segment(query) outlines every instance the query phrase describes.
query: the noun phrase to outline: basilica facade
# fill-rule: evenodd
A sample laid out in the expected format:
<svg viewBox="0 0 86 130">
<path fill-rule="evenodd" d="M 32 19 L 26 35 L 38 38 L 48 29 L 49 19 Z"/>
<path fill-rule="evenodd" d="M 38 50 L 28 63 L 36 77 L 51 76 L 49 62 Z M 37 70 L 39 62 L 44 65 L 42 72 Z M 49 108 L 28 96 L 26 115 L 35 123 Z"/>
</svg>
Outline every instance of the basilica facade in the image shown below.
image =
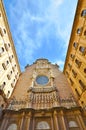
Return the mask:
<svg viewBox="0 0 86 130">
<path fill-rule="evenodd" d="M 52 64 L 46 59 L 41 58 L 43 59 L 37 59 L 33 64 L 29 66 L 28 64 L 26 67 L 25 72 L 21 73 L 21 74 L 16 85 L 13 93 L 9 101 L 9 103 L 7 107 L 8 108 L 3 111 L 4 116 L 2 121 L 0 130 L 27 130 L 85 130 L 86 128 L 85 123 L 84 123 L 86 120 L 85 111 L 83 111 L 79 105 L 74 97 L 72 90 L 64 74 L 59 70 L 59 66 L 56 64 Z"/>
</svg>

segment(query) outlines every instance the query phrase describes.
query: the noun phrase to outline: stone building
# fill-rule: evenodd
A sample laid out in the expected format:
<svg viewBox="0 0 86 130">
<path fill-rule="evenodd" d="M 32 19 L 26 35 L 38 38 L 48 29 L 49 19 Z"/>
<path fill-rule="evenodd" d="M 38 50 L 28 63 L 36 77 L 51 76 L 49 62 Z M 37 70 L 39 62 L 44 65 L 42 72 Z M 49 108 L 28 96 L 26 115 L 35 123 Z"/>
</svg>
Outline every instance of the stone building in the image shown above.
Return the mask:
<svg viewBox="0 0 86 130">
<path fill-rule="evenodd" d="M 86 130 L 86 110 L 85 105 L 86 101 L 85 82 L 86 75 L 85 71 L 86 67 L 85 58 L 85 26 L 86 4 L 86 0 L 80 0 L 78 1 L 76 13 L 71 35 L 66 59 L 65 61 L 64 72 L 60 72 L 58 64 L 53 64 L 46 59 L 41 58 L 36 60 L 32 65 L 27 65 L 24 72 L 21 72 L 20 69 L 14 45 L 10 31 L 5 12 L 2 0 L 0 2 L 0 41 L 1 39 L 0 46 L 0 73 L 0 126 L 0 130 Z M 82 27 L 80 31 L 79 26 Z M 80 64 L 78 63 L 80 59 Z"/>
<path fill-rule="evenodd" d="M 0 130 L 10 130 L 14 128 L 14 130 L 85 130 L 86 128 L 85 124 L 83 123 L 86 121 L 85 112 L 80 107 L 77 103 L 77 102 L 72 92 L 72 90 L 65 76 L 62 72 L 61 73 L 57 64 L 52 64 L 46 59 L 38 59 L 31 65 L 30 66 L 26 66 L 25 72 L 21 73 L 21 74 L 16 85 L 13 93 L 9 101 L 9 104 L 6 110 L 4 110 L 4 114 Z"/>
<path fill-rule="evenodd" d="M 0 101 L 2 105 L 3 103 L 5 108 L 6 105 L 5 104 L 6 100 L 10 97 L 15 87 L 15 85 L 19 77 L 20 71 L 20 69 L 16 53 L 14 45 L 11 34 L 8 23 L 6 15 L 2 1 L 3 0 L 0 0 Z"/>
<path fill-rule="evenodd" d="M 78 3 L 75 16 L 74 23 L 72 29 L 71 37 L 70 38 L 69 45 L 66 58 L 64 69 L 64 73 L 66 76 L 68 80 L 71 85 L 71 87 L 75 96 L 77 100 L 81 107 L 86 108 L 86 1 L 84 0 L 79 0 Z"/>
</svg>

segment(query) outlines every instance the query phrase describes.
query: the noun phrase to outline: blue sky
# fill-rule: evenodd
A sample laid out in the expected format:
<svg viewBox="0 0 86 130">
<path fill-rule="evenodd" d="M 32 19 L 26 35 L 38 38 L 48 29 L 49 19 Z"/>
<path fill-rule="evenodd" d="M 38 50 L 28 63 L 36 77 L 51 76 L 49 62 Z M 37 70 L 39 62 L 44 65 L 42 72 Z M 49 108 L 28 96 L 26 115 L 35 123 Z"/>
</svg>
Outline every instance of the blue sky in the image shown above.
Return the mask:
<svg viewBox="0 0 86 130">
<path fill-rule="evenodd" d="M 19 62 L 22 72 L 27 64 L 32 64 L 36 59 L 41 58 L 45 58 L 49 59 L 49 61 L 53 63 L 57 63 L 60 67 L 61 71 L 63 69 L 64 63 L 68 45 L 72 27 L 73 22 L 76 8 L 77 2 L 77 0 L 31 0 L 16 0 L 18 1 L 14 0 L 10 1 L 11 0 L 4 0 L 4 4 L 5 6 L 8 19 L 10 27 L 16 50 L 18 57 Z"/>
</svg>

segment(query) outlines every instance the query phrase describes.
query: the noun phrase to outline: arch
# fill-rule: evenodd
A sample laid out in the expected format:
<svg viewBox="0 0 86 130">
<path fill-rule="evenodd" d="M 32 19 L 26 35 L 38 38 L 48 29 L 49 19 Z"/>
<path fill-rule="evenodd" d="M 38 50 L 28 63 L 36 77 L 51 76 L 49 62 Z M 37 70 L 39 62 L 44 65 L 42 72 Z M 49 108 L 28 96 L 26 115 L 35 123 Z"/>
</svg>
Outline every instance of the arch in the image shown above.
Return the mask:
<svg viewBox="0 0 86 130">
<path fill-rule="evenodd" d="M 41 130 L 41 129 L 45 130 L 45 129 L 49 130 L 50 128 L 49 124 L 45 121 L 42 121 L 37 123 L 36 129 Z"/>
<path fill-rule="evenodd" d="M 70 128 L 74 127 L 78 127 L 78 126 L 77 122 L 72 120 L 73 121 L 69 121 L 69 126 Z"/>
<path fill-rule="evenodd" d="M 18 129 L 17 124 L 13 123 L 12 124 L 11 123 L 7 129 L 8 130 L 17 130 Z"/>
</svg>

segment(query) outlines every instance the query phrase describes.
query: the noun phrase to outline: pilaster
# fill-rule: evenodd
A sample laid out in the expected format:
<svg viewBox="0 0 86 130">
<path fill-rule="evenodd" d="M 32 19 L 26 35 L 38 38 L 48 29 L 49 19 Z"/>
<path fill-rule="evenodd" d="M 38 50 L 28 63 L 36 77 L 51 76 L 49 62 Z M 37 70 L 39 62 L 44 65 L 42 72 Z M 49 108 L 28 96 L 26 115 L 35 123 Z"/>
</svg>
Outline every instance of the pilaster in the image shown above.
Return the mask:
<svg viewBox="0 0 86 130">
<path fill-rule="evenodd" d="M 64 130 L 67 130 L 66 127 L 65 123 L 64 114 L 62 110 L 61 112 L 61 117 Z"/>
<path fill-rule="evenodd" d="M 59 128 L 57 116 L 57 112 L 55 111 L 54 111 L 53 115 L 54 119 L 53 117 L 54 121 L 54 126 L 55 130 L 59 130 Z"/>
<path fill-rule="evenodd" d="M 2 126 L 1 124 L 0 130 L 5 130 L 7 126 L 8 122 L 8 116 L 7 113 L 4 117 L 3 121 L 2 122 Z"/>
<path fill-rule="evenodd" d="M 26 130 L 30 130 L 30 123 L 31 117 L 31 113 L 30 111 L 26 118 L 27 122 L 26 126 Z"/>
</svg>

